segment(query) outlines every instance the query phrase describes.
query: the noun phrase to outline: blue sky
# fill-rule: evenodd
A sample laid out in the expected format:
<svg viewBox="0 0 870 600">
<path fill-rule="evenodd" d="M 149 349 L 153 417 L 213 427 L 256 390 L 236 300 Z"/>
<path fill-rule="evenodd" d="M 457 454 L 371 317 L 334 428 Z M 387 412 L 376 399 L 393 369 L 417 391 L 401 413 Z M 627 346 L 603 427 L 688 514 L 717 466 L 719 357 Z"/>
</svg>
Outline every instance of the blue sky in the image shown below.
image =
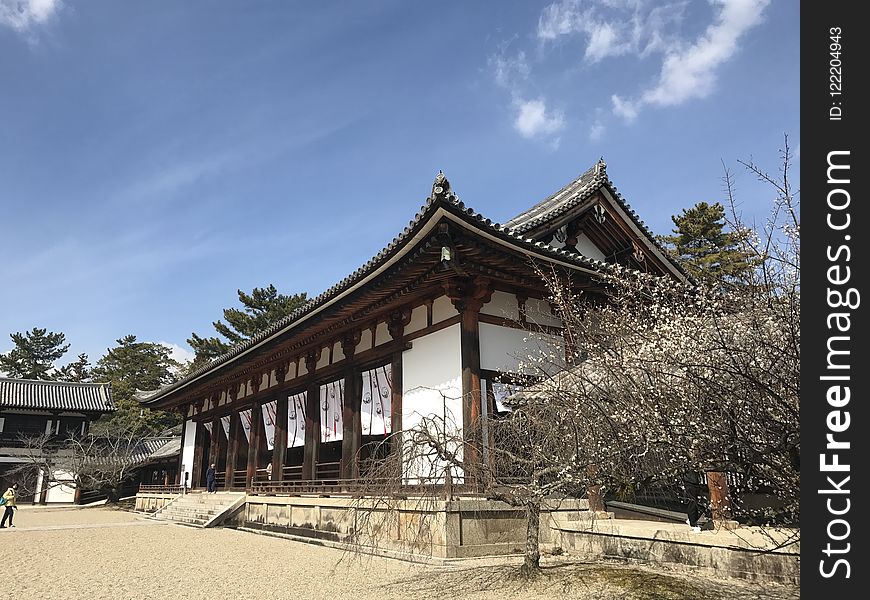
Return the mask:
<svg viewBox="0 0 870 600">
<path fill-rule="evenodd" d="M 191 332 L 210 335 L 222 308 L 237 305 L 236 291 L 274 283 L 283 292 L 321 293 L 375 255 L 414 217 L 441 168 L 465 203 L 501 223 L 563 186 L 603 156 L 614 184 L 655 233 L 669 233 L 672 215 L 700 201 L 722 201 L 722 160 L 732 167 L 745 217 L 763 218 L 770 194 L 736 163 L 750 157 L 775 173 L 784 132 L 799 157 L 799 3 L 791 0 L 735 0 L 655 2 L 640 0 L 587 0 L 476 2 L 307 2 L 0 0 L 0 353 L 12 348 L 8 333 L 42 327 L 65 333 L 71 346 L 67 359 L 86 351 L 94 362 L 123 334 L 185 347 Z"/>
</svg>

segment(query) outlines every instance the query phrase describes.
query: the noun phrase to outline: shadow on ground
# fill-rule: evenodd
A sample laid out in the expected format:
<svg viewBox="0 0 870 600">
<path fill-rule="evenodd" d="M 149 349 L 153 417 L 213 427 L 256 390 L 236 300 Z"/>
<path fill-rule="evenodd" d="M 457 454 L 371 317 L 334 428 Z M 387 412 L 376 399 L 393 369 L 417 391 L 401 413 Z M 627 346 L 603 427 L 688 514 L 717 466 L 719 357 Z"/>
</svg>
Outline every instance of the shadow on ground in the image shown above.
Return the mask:
<svg viewBox="0 0 870 600">
<path fill-rule="evenodd" d="M 417 597 L 462 598 L 473 592 L 495 594 L 504 597 L 566 597 L 574 599 L 605 600 L 788 600 L 800 598 L 798 587 L 765 583 L 761 584 L 736 580 L 716 580 L 705 577 L 697 578 L 680 574 L 668 574 L 615 563 L 572 563 L 543 567 L 541 574 L 533 579 L 521 577 L 517 566 L 478 566 L 471 568 L 452 568 L 422 573 L 381 586 L 388 597 L 395 592 L 413 590 Z"/>
</svg>

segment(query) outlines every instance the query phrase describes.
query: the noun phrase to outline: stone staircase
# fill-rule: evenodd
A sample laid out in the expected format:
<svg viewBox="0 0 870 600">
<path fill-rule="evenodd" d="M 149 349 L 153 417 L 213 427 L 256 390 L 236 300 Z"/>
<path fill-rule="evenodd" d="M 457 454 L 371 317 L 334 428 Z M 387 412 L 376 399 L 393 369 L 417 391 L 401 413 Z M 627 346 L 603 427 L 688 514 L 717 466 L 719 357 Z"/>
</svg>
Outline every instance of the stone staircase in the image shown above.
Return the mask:
<svg viewBox="0 0 870 600">
<path fill-rule="evenodd" d="M 165 520 L 195 527 L 212 527 L 217 525 L 228 515 L 244 503 L 245 499 L 245 493 L 223 492 L 212 494 L 200 492 L 193 492 L 180 496 L 153 514 L 151 518 L 158 520 Z"/>
</svg>

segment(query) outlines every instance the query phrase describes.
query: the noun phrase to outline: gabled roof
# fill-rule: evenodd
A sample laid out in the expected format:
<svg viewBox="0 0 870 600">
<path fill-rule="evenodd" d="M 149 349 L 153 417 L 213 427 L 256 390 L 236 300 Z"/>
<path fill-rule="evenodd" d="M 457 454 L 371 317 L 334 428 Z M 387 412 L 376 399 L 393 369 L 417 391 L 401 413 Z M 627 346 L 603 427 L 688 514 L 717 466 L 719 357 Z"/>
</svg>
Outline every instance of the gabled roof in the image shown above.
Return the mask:
<svg viewBox="0 0 870 600">
<path fill-rule="evenodd" d="M 640 218 L 617 190 L 607 174 L 605 161 L 602 157 L 598 162 L 574 180 L 554 194 L 543 200 L 531 208 L 515 216 L 506 223 L 515 233 L 531 235 L 536 238 L 542 231 L 547 229 L 547 225 L 554 222 L 601 190 L 636 228 L 639 235 L 650 249 L 661 256 L 672 272 L 682 277 L 688 278 L 687 272 L 676 262 L 672 259 L 666 249 L 660 244 L 655 235 Z"/>
<path fill-rule="evenodd" d="M 417 236 L 443 215 L 455 223 L 464 225 L 518 251 L 578 269 L 593 276 L 614 269 L 613 265 L 571 252 L 554 248 L 549 245 L 524 236 L 508 227 L 494 222 L 468 207 L 450 190 L 450 184 L 440 173 L 435 182 L 432 194 L 408 226 L 375 256 L 343 280 L 307 302 L 292 313 L 252 338 L 237 345 L 228 352 L 193 372 L 179 381 L 152 392 L 137 392 L 135 398 L 144 405 L 153 404 L 174 391 L 232 362 L 275 337 L 291 330 L 318 312 L 339 300 L 346 294 L 369 281 L 391 265 L 400 254 L 417 241 Z"/>
<path fill-rule="evenodd" d="M 80 383 L 0 378 L 0 409 L 20 409 L 83 412 L 112 412 L 116 408 L 111 396 L 110 383 Z"/>
<path fill-rule="evenodd" d="M 559 216 L 588 197 L 601 186 L 608 182 L 606 174 L 606 165 L 601 158 L 597 163 L 573 181 L 558 191 L 527 210 L 517 215 L 505 223 L 505 226 L 510 228 L 518 234 L 535 228 Z"/>
</svg>

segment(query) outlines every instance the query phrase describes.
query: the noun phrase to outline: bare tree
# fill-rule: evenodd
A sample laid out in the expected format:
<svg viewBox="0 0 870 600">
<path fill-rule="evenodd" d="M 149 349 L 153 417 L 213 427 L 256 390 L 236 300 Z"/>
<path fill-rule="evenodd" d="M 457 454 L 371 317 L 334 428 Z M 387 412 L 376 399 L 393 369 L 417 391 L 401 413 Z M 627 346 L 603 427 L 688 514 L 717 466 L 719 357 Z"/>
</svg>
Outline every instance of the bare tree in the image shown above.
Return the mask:
<svg viewBox="0 0 870 600">
<path fill-rule="evenodd" d="M 122 486 L 133 477 L 135 470 L 149 451 L 146 437 L 141 427 L 134 426 L 108 429 L 93 429 L 86 435 L 71 434 L 62 440 L 47 434 L 20 438 L 22 462 L 8 473 L 18 479 L 22 494 L 29 494 L 74 482 L 76 489 L 83 491 L 99 491 L 105 493 L 110 503 L 119 500 Z M 38 485 L 40 472 L 42 476 L 40 489 Z"/>
<path fill-rule="evenodd" d="M 741 163 L 775 191 L 770 216 L 762 226 L 752 228 L 742 222 L 734 197 L 731 173 L 725 170 L 725 190 L 731 210 L 731 221 L 755 267 L 744 274 L 742 280 L 724 290 L 681 283 L 617 267 L 604 276 L 609 299 L 602 303 L 574 293 L 570 279 L 558 273 L 543 273 L 563 321 L 566 339 L 574 340 L 565 369 L 531 389 L 530 402 L 553 403 L 587 418 L 584 450 L 597 468 L 598 480 L 611 492 L 676 480 L 682 472 L 695 471 L 730 474 L 732 503 L 714 506 L 714 516 L 730 516 L 754 523 L 796 525 L 799 521 L 800 263 L 799 240 L 799 202 L 788 177 L 791 157 L 786 137 L 779 177 L 769 176 L 752 161 Z M 758 505 L 748 501 L 750 492 L 764 492 L 777 500 Z M 531 355 L 530 362 L 545 363 L 550 359 Z"/>
<path fill-rule="evenodd" d="M 509 412 L 491 416 L 463 433 L 446 413 L 426 416 L 400 434 L 401 442 L 384 442 L 402 450 L 366 470 L 358 500 L 353 539 L 360 546 L 378 546 L 385 537 L 402 540 L 411 548 L 427 548 L 437 528 L 434 506 L 458 493 L 503 501 L 527 511 L 524 575 L 533 575 L 539 571 L 542 504 L 551 499 L 588 497 L 594 509 L 598 493 L 630 492 L 676 481 L 687 472 L 730 473 L 733 504 L 715 506 L 718 512 L 753 523 L 795 525 L 799 523 L 799 454 L 800 304 L 799 203 L 787 177 L 791 159 L 786 137 L 779 178 L 769 176 L 751 161 L 743 164 L 776 191 L 769 220 L 760 228 L 744 225 L 733 198 L 730 172 L 726 170 L 725 183 L 734 228 L 754 266 L 739 285 L 709 287 L 658 277 L 614 265 L 600 276 L 604 294 L 579 293 L 567 272 L 539 270 L 550 291 L 550 301 L 562 322 L 562 348 L 541 332 L 530 332 L 540 343 L 530 345 L 515 375 L 527 382 L 524 390 L 508 398 Z M 759 505 L 746 502 L 750 492 L 764 491 L 778 500 Z"/>
</svg>

